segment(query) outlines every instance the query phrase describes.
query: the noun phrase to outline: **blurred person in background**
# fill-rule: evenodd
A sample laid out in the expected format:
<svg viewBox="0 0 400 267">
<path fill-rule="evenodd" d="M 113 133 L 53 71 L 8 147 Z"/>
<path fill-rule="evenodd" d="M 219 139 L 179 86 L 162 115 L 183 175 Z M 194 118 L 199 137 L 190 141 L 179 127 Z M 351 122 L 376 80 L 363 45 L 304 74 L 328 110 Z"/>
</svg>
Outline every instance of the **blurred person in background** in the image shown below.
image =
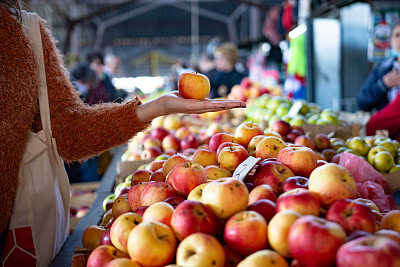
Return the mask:
<svg viewBox="0 0 400 267">
<path fill-rule="evenodd" d="M 63 162 L 83 161 L 119 145 L 125 144 L 139 132 L 145 130 L 156 117 L 177 113 L 196 114 L 247 106 L 244 102 L 229 100 L 204 100 L 184 99 L 176 91 L 161 96 L 143 104 L 139 98 L 120 103 L 103 103 L 91 106 L 82 100 L 70 80 L 70 76 L 64 65 L 64 61 L 57 48 L 56 41 L 47 27 L 45 21 L 36 14 L 20 10 L 19 0 L 0 0 L 0 51 L 8 51 L 0 55 L 0 115 L 0 163 L 0 249 L 2 266 L 48 266 L 64 244 L 69 232 L 69 185 Z M 20 248 L 30 248 L 28 253 Z"/>
<path fill-rule="evenodd" d="M 80 92 L 80 96 L 86 103 L 87 99 L 87 95 L 89 91 L 97 82 L 97 77 L 96 72 L 92 70 L 88 64 L 84 63 L 79 63 L 71 69 L 71 80 L 76 89 Z"/>
<path fill-rule="evenodd" d="M 391 47 L 394 55 L 384 61 L 372 70 L 357 96 L 357 102 L 360 109 L 366 111 L 374 111 L 382 109 L 396 98 L 400 88 L 400 73 L 399 69 L 400 59 L 398 55 L 400 52 L 400 23 L 398 23 L 393 26 L 391 36 Z"/>
<path fill-rule="evenodd" d="M 127 93 L 121 90 L 117 90 L 113 84 L 108 74 L 104 72 L 104 58 L 103 53 L 98 51 L 93 51 L 95 52 L 88 53 L 86 57 L 87 61 L 89 65 L 96 73 L 99 80 L 97 84 L 93 86 L 93 87 L 88 93 L 87 99 L 89 104 L 92 105 L 97 104 L 103 102 L 115 102 L 119 103 L 123 101 L 123 100 L 127 95 Z"/>
<path fill-rule="evenodd" d="M 106 54 L 105 58 L 104 56 L 104 61 L 103 72 L 107 75 L 110 80 L 111 81 L 118 73 L 119 67 L 120 69 L 121 62 L 120 58 L 115 55 L 111 54 Z"/>
<path fill-rule="evenodd" d="M 242 79 L 246 76 L 243 72 L 239 72 L 235 67 L 239 60 L 238 48 L 234 43 L 230 42 L 226 42 L 221 44 L 215 49 L 214 54 L 214 60 L 215 64 L 216 72 L 210 81 L 211 85 L 211 88 L 209 96 L 211 98 L 226 97 L 230 92 L 233 86 L 240 83 Z"/>
</svg>

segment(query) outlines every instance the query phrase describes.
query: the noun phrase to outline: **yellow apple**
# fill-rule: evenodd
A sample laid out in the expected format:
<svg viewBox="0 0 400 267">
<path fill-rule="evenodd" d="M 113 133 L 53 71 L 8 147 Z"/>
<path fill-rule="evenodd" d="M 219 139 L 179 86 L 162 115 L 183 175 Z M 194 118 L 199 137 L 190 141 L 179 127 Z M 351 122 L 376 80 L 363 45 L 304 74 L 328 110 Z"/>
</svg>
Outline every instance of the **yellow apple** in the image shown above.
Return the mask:
<svg viewBox="0 0 400 267">
<path fill-rule="evenodd" d="M 124 214 L 115 219 L 111 226 L 110 233 L 110 238 L 114 246 L 119 250 L 125 253 L 128 253 L 127 247 L 130 231 L 140 223 L 142 222 L 142 217 L 133 212 L 128 212 Z"/>
<path fill-rule="evenodd" d="M 128 239 L 128 253 L 132 260 L 143 266 L 163 266 L 171 263 L 172 259 L 174 258 L 177 244 L 176 238 L 171 228 L 163 223 L 152 221 L 154 222 L 142 222 L 131 230 Z"/>
<path fill-rule="evenodd" d="M 220 178 L 231 177 L 232 177 L 232 172 L 218 165 L 210 165 L 206 167 L 205 168 L 206 174 L 208 179 L 211 180 L 215 180 Z"/>
<path fill-rule="evenodd" d="M 179 76 L 177 84 L 178 90 L 182 97 L 192 99 L 204 100 L 210 92 L 210 82 L 207 76 L 203 74 L 195 72 L 184 72 Z"/>
<path fill-rule="evenodd" d="M 225 255 L 223 247 L 215 237 L 211 235 L 203 233 L 194 233 L 183 240 L 179 245 L 177 249 L 176 258 L 176 262 L 178 266 L 194 267 L 203 266 L 223 267 L 225 262 Z"/>
<path fill-rule="evenodd" d="M 242 122 L 242 123 L 238 125 L 235 131 L 235 136 L 237 139 L 239 144 L 246 148 L 247 150 L 248 145 L 253 137 L 259 135 L 263 135 L 264 131 L 260 128 L 258 124 L 251 122 Z"/>
<path fill-rule="evenodd" d="M 333 163 L 328 163 L 323 165 L 316 168 L 311 174 L 309 178 L 309 190 L 316 195 L 319 199 L 322 207 L 327 208 L 334 202 L 337 200 L 346 198 L 355 199 L 357 196 L 357 188 L 356 183 L 354 179 L 346 168 L 340 165 Z"/>
<path fill-rule="evenodd" d="M 268 225 L 268 238 L 270 246 L 276 251 L 285 257 L 291 257 L 289 248 L 288 239 L 288 233 L 291 226 L 296 220 L 302 216 L 300 213 L 292 210 L 283 210 L 285 211 L 278 212 L 270 221 Z"/>
<path fill-rule="evenodd" d="M 256 252 L 250 255 L 240 262 L 237 266 L 238 267 L 261 267 L 259 266 L 268 267 L 289 267 L 289 265 L 287 261 L 280 255 L 276 252 L 272 250 L 265 249 Z"/>
<path fill-rule="evenodd" d="M 248 198 L 249 193 L 247 188 L 245 184 L 240 180 L 233 178 L 220 178 L 220 179 L 212 181 L 205 186 L 203 190 L 202 198 L 202 202 L 209 206 L 213 211 L 218 218 L 222 219 L 226 219 L 238 212 L 246 209 L 248 205 Z"/>
<path fill-rule="evenodd" d="M 148 207 L 145 211 L 143 215 L 142 220 L 143 222 L 148 221 L 156 221 L 161 222 L 169 226 L 170 226 L 170 223 L 172 215 L 174 211 L 174 207 L 170 204 L 166 202 L 156 202 Z"/>
<path fill-rule="evenodd" d="M 278 154 L 283 148 L 287 147 L 286 143 L 281 139 L 277 137 L 272 136 L 268 136 L 264 138 L 257 144 L 255 153 L 256 157 L 260 157 L 263 160 L 269 158 L 276 158 Z"/>
<path fill-rule="evenodd" d="M 208 183 L 204 183 L 199 185 L 193 189 L 192 190 L 189 194 L 187 198 L 187 200 L 197 201 L 201 202 L 202 196 L 202 195 L 204 188 L 207 184 Z"/>
<path fill-rule="evenodd" d="M 192 162 L 197 163 L 203 166 L 204 167 L 206 167 L 210 165 L 215 165 L 218 163 L 216 153 L 215 151 L 212 151 L 208 149 L 197 149 L 195 153 L 193 154 L 192 158 Z"/>
</svg>

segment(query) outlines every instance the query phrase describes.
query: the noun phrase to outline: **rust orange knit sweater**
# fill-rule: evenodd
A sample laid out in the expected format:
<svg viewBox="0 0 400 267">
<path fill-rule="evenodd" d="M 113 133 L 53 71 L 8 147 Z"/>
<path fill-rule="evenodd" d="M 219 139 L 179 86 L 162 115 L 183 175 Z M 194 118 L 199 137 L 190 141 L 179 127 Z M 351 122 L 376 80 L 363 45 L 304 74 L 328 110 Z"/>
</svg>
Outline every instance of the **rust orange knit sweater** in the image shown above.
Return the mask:
<svg viewBox="0 0 400 267">
<path fill-rule="evenodd" d="M 62 59 L 56 47 L 56 41 L 46 27 L 46 22 L 41 20 L 41 30 L 49 100 L 52 131 L 57 143 L 59 153 L 65 161 L 84 160 L 111 148 L 126 142 L 137 133 L 148 127 L 150 123 L 141 123 L 136 114 L 136 107 L 141 102 L 138 98 L 122 104 L 114 103 L 106 103 L 93 106 L 89 106 L 82 101 L 71 83 Z M 18 184 L 18 172 L 30 130 L 39 131 L 41 127 L 38 100 L 37 79 L 36 65 L 30 42 L 18 21 L 9 14 L 8 10 L 0 5 L 0 232 L 6 229 L 11 213 Z"/>
</svg>

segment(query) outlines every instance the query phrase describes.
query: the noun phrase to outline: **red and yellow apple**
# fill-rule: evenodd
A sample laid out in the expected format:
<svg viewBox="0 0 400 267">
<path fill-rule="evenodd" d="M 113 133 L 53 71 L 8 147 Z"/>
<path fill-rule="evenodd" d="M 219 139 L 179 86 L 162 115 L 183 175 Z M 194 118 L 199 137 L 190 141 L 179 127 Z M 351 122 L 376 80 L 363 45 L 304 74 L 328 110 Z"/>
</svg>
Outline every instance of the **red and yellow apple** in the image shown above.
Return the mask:
<svg viewBox="0 0 400 267">
<path fill-rule="evenodd" d="M 185 72 L 179 75 L 177 84 L 178 90 L 181 96 L 185 98 L 191 99 L 204 100 L 208 95 L 210 91 L 210 82 L 208 78 L 203 74 L 195 72 Z"/>
<path fill-rule="evenodd" d="M 281 149 L 277 156 L 277 161 L 285 164 L 292 170 L 294 174 L 300 176 L 309 177 L 311 173 L 316 168 L 317 164 L 317 158 L 315 152 L 311 149 L 307 147 L 288 147 Z"/>
<path fill-rule="evenodd" d="M 133 212 L 129 212 L 124 214 L 115 219 L 110 229 L 110 237 L 113 245 L 119 250 L 125 253 L 128 253 L 127 245 L 130 232 L 132 229 L 142 222 L 142 217 Z"/>
<path fill-rule="evenodd" d="M 188 163 L 181 164 L 177 166 L 171 171 L 168 174 L 166 179 L 172 186 L 177 193 L 185 197 L 187 197 L 192 190 L 199 185 L 207 182 L 207 176 L 203 166 L 197 163 L 187 162 Z"/>
<path fill-rule="evenodd" d="M 169 226 L 170 226 L 171 219 L 172 215 L 174 212 L 174 207 L 170 204 L 164 201 L 160 202 L 157 202 L 151 205 L 144 211 L 142 219 L 143 222 L 150 221 L 157 221 L 165 224 Z"/>
<path fill-rule="evenodd" d="M 276 211 L 279 212 L 285 210 L 293 210 L 298 212 L 303 215 L 313 215 L 318 216 L 320 212 L 320 206 L 318 197 L 308 190 L 301 188 L 296 188 L 298 189 L 293 189 L 282 194 L 277 198 L 276 205 Z"/>
</svg>

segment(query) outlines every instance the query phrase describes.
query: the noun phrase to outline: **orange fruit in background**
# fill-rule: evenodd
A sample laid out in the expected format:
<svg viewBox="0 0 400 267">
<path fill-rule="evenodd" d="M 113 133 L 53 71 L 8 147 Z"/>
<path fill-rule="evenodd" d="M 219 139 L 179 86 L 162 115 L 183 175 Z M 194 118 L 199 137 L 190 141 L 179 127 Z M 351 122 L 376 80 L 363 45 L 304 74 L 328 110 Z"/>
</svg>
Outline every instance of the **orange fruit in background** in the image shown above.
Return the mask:
<svg viewBox="0 0 400 267">
<path fill-rule="evenodd" d="M 400 210 L 391 210 L 382 217 L 380 225 L 380 229 L 387 229 L 397 231 L 399 234 L 400 232 Z"/>
<path fill-rule="evenodd" d="M 100 237 L 105 230 L 106 229 L 102 227 L 97 225 L 91 225 L 86 228 L 82 235 L 82 246 L 85 248 L 93 250 L 94 249 L 100 245 Z"/>
</svg>

